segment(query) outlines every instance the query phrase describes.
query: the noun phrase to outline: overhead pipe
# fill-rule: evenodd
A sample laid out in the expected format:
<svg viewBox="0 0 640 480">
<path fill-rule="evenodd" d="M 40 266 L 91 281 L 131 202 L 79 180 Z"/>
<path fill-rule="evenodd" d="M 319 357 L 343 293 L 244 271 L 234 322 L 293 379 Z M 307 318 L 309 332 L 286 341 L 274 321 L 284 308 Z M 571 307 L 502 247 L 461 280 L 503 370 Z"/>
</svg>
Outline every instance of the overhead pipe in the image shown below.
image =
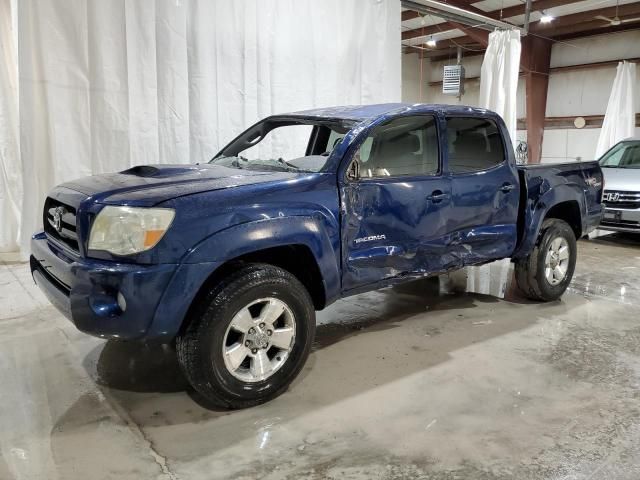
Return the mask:
<svg viewBox="0 0 640 480">
<path fill-rule="evenodd" d="M 521 27 L 499 20 L 494 19 L 486 16 L 444 3 L 433 0 L 401 0 L 402 7 L 424 14 L 431 14 L 449 21 L 455 22 L 469 26 L 475 27 L 490 31 L 497 29 L 515 29 L 520 31 L 521 35 L 527 34 Z M 528 0 L 528 5 L 532 0 Z"/>
<path fill-rule="evenodd" d="M 524 25 L 524 33 L 521 35 L 527 35 L 529 30 L 530 21 L 530 17 L 532 6 L 532 0 L 526 0 L 525 10 Z"/>
</svg>

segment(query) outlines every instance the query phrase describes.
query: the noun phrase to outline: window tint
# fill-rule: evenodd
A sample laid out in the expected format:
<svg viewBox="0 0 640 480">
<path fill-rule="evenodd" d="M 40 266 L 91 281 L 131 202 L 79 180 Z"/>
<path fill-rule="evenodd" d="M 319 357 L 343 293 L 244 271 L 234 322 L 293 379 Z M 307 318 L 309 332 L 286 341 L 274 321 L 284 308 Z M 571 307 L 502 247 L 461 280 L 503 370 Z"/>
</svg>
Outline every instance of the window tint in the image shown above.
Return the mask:
<svg viewBox="0 0 640 480">
<path fill-rule="evenodd" d="M 376 127 L 360 148 L 357 154 L 361 163 L 361 176 L 367 178 L 410 175 L 432 175 L 438 173 L 438 145 L 435 119 L 431 116 L 413 116 L 393 120 L 387 124 Z"/>
<path fill-rule="evenodd" d="M 449 117 L 447 121 L 448 149 L 448 161 L 449 171 L 453 173 L 462 173 L 486 170 L 502 163 L 505 159 L 504 148 L 501 135 L 495 123 L 491 120 L 479 118 Z"/>
</svg>

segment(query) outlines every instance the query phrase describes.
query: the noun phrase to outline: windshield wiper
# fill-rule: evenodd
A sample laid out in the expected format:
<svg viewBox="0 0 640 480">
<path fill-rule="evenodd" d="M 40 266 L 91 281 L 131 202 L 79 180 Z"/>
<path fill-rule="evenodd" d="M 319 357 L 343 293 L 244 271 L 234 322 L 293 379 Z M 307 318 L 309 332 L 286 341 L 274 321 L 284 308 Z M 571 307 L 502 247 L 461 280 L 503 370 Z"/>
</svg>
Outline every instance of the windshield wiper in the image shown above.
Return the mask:
<svg viewBox="0 0 640 480">
<path fill-rule="evenodd" d="M 296 170 L 296 171 L 300 171 L 301 169 L 298 167 L 288 162 L 282 158 L 278 158 L 277 161 L 287 166 Z"/>
<path fill-rule="evenodd" d="M 243 167 L 240 163 L 239 160 L 241 160 L 246 164 L 248 161 L 249 160 L 244 157 L 240 156 L 237 156 L 233 157 L 225 157 L 228 158 L 233 158 L 231 165 L 236 168 L 243 169 Z"/>
</svg>

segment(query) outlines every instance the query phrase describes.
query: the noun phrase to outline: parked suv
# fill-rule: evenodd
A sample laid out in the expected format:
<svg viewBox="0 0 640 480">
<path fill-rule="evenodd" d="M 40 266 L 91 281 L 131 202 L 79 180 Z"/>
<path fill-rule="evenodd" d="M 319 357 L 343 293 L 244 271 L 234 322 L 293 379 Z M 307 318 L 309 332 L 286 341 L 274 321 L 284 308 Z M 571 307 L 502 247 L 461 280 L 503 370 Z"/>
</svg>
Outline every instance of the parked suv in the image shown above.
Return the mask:
<svg viewBox="0 0 640 480">
<path fill-rule="evenodd" d="M 640 233 L 640 138 L 630 138 L 617 143 L 598 160 L 603 170 L 605 182 L 605 188 L 603 198 L 605 210 L 600 228 L 605 230 L 631 232 Z"/>
<path fill-rule="evenodd" d="M 546 302 L 561 297 L 571 280 L 576 262 L 576 239 L 594 229 L 601 219 L 602 173 L 597 162 L 532 166 L 516 165 L 513 147 L 503 120 L 492 111 L 460 106 L 387 104 L 313 110 L 269 117 L 242 133 L 206 164 L 138 166 L 122 172 L 83 178 L 53 188 L 43 207 L 44 230 L 33 237 L 31 263 L 34 279 L 47 296 L 81 331 L 105 338 L 176 342 L 179 361 L 191 385 L 212 402 L 225 407 L 244 407 L 261 403 L 283 392 L 301 369 L 311 349 L 315 330 L 315 312 L 342 297 L 503 258 L 514 259 L 517 283 L 528 297 Z"/>
</svg>

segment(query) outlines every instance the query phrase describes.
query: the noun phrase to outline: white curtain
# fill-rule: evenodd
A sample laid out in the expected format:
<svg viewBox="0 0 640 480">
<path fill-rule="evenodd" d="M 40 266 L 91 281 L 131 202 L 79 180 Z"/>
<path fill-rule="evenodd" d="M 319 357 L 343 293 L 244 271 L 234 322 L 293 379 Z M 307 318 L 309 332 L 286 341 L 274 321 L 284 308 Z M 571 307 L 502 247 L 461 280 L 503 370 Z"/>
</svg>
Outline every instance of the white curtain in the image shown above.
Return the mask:
<svg viewBox="0 0 640 480">
<path fill-rule="evenodd" d="M 501 115 L 505 122 L 514 145 L 516 141 L 517 115 L 516 111 L 517 99 L 517 88 L 519 72 L 521 47 L 520 34 L 518 30 L 508 30 L 506 31 L 495 31 L 489 34 L 489 42 L 484 57 L 481 69 L 480 94 L 479 106 L 491 110 Z"/>
<path fill-rule="evenodd" d="M 18 126 L 18 110 L 16 33 L 12 20 L 14 18 L 11 0 L 0 0 L 0 252 L 12 251 L 18 248 L 20 211 L 20 207 L 22 196 L 22 169 L 19 155 Z"/>
<path fill-rule="evenodd" d="M 598 158 L 614 145 L 623 139 L 634 136 L 635 126 L 636 121 L 635 117 L 636 93 L 636 64 L 628 62 L 620 62 L 617 67 L 617 71 L 608 103 L 602 127 L 597 144 L 595 158 Z"/>
<path fill-rule="evenodd" d="M 121 170 L 135 164 L 208 161 L 220 147 L 256 120 L 271 114 L 320 106 L 396 101 L 400 99 L 400 0 L 173 0 L 22 0 L 18 1 L 19 67 L 20 156 L 12 152 L 1 160 L 12 179 L 22 172 L 23 194 L 20 242 L 25 253 L 31 233 L 41 225 L 41 208 L 47 192 L 53 185 L 84 175 Z M 4 228 L 17 229 L 16 220 L 10 213 L 16 209 L 1 198 L 2 248 L 10 248 L 14 234 Z M 0 124 L 1 146 L 10 136 Z M 0 78 L 3 95 L 6 81 Z"/>
</svg>

